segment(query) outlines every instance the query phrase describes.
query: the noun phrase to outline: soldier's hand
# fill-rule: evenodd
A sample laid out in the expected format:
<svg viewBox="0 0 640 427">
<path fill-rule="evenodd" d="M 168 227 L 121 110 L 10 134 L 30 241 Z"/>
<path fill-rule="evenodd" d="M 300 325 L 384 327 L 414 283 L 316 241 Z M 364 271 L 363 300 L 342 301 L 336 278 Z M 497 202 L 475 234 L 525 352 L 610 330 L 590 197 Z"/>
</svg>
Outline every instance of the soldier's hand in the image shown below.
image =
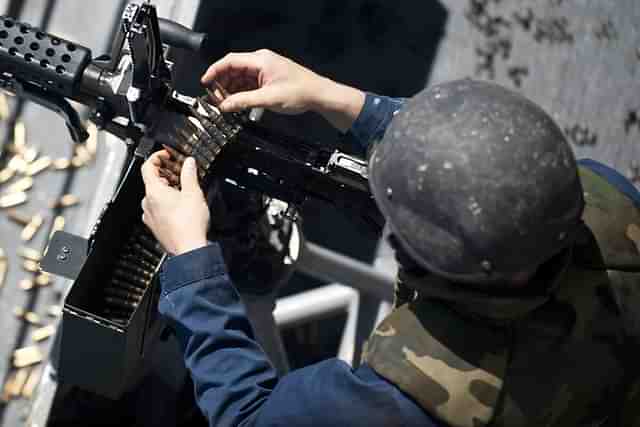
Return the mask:
<svg viewBox="0 0 640 427">
<path fill-rule="evenodd" d="M 143 215 L 142 219 L 167 252 L 173 255 L 178 255 L 205 246 L 207 242 L 206 236 L 210 218 L 209 210 L 202 191 L 198 182 L 196 165 L 193 158 L 187 158 L 181 168 L 179 177 L 181 189 L 175 188 L 175 182 L 167 175 L 166 170 L 176 170 L 169 152 L 164 149 L 153 154 L 142 166 L 142 174 L 145 186 L 146 196 L 142 202 Z"/>
<path fill-rule="evenodd" d="M 297 114 L 313 111 L 322 115 L 333 125 L 341 131 L 347 130 L 361 111 L 365 98 L 364 93 L 356 89 L 342 85 L 319 75 L 293 61 L 268 50 L 264 49 L 249 53 L 231 53 L 209 67 L 201 80 L 202 84 L 214 88 L 221 87 L 223 92 L 218 107 L 224 112 L 232 112 L 256 107 L 265 108 L 278 113 Z"/>
<path fill-rule="evenodd" d="M 202 78 L 202 84 L 209 86 L 216 82 L 225 89 L 228 95 L 219 105 L 222 111 L 228 112 L 257 107 L 263 107 L 279 113 L 292 114 L 300 114 L 312 108 L 314 94 L 322 83 L 321 77 L 304 67 L 286 58 L 267 50 L 260 50 L 252 53 L 230 53 L 220 60 L 211 65 Z"/>
</svg>

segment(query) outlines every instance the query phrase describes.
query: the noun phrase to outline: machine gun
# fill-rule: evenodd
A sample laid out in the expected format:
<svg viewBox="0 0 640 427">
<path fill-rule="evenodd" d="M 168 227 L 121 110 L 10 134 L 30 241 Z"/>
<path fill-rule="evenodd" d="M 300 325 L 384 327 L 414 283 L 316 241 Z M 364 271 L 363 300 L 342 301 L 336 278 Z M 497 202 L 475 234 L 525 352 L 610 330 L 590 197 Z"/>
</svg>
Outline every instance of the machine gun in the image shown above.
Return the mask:
<svg viewBox="0 0 640 427">
<path fill-rule="evenodd" d="M 0 18 L 0 88 L 53 110 L 63 117 L 73 140 L 78 144 L 89 136 L 69 99 L 89 107 L 92 119 L 100 128 L 117 136 L 128 144 L 128 165 L 114 196 L 104 209 L 88 240 L 64 233 L 55 234 L 41 268 L 74 280 L 64 306 L 58 375 L 63 381 L 114 399 L 135 383 L 163 326 L 155 310 L 158 297 L 157 273 L 166 255 L 141 221 L 140 201 L 145 195 L 139 168 L 146 157 L 163 144 L 196 158 L 202 183 L 205 187 L 214 179 L 239 190 L 250 189 L 297 207 L 310 197 L 328 201 L 342 210 L 351 210 L 375 228 L 380 228 L 382 222 L 368 189 L 366 164 L 360 159 L 285 136 L 261 126 L 247 113 L 223 114 L 205 100 L 186 96 L 173 89 L 172 67 L 163 44 L 198 51 L 207 43 L 206 35 L 195 33 L 175 23 L 158 18 L 153 4 L 129 4 L 123 13 L 120 28 L 109 55 L 93 58 L 90 49 L 5 17 Z"/>
</svg>

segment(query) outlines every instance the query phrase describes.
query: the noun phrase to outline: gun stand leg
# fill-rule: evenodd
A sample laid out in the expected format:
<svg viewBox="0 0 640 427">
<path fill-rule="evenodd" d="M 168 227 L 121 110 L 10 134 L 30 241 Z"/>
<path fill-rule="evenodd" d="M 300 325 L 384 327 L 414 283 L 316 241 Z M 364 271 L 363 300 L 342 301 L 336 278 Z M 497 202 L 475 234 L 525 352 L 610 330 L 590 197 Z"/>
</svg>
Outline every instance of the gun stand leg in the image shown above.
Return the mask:
<svg viewBox="0 0 640 427">
<path fill-rule="evenodd" d="M 241 295 L 246 308 L 249 319 L 253 327 L 255 336 L 258 342 L 265 351 L 280 376 L 282 376 L 289 371 L 289 364 L 279 331 L 274 319 L 273 312 L 275 305 L 275 295 L 259 296 L 244 294 Z"/>
</svg>

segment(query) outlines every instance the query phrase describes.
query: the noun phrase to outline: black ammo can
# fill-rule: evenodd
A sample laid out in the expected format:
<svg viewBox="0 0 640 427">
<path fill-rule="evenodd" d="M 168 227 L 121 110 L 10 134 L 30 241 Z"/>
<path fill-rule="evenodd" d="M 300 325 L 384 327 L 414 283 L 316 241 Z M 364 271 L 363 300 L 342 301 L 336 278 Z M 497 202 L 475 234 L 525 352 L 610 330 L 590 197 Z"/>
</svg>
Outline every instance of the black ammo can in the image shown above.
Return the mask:
<svg viewBox="0 0 640 427">
<path fill-rule="evenodd" d="M 64 302 L 58 372 L 62 381 L 115 400 L 140 380 L 145 371 L 145 363 L 149 358 L 152 347 L 164 325 L 157 311 L 159 292 L 157 276 L 164 255 L 158 253 L 157 262 L 134 250 L 152 251 L 131 243 L 140 232 L 149 233 L 142 222 L 141 200 L 144 196 L 144 188 L 140 168 L 144 160 L 136 156 L 130 164 L 125 176 L 114 197 L 107 205 L 93 231 L 88 255 Z M 121 282 L 127 279 L 114 278 L 114 274 L 123 260 L 132 268 L 127 271 L 133 278 L 136 273 L 148 272 L 147 286 L 137 286 Z M 120 283 L 123 289 L 113 287 L 114 281 Z M 134 292 L 126 292 L 129 285 Z"/>
</svg>

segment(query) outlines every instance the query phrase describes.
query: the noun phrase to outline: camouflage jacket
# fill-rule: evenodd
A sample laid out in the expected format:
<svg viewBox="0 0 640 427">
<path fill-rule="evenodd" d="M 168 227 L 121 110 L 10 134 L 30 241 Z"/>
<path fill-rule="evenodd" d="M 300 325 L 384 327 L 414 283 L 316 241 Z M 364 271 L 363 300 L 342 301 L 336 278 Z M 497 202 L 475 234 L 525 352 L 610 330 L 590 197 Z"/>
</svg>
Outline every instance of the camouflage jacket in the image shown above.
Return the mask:
<svg viewBox="0 0 640 427">
<path fill-rule="evenodd" d="M 640 314 L 640 231 L 640 211 L 630 199 L 598 175 L 586 168 L 579 168 L 585 194 L 584 234 L 571 251 L 557 257 L 544 269 L 550 273 L 535 279 L 545 282 L 527 289 L 545 289 L 541 294 L 501 293 L 497 295 L 456 285 L 431 276 L 417 278 L 405 273 L 398 278 L 413 288 L 412 282 L 421 281 L 419 296 L 396 308 L 372 334 L 363 358 L 379 374 L 399 387 L 431 414 L 452 427 L 500 426 L 640 426 Z"/>
</svg>

